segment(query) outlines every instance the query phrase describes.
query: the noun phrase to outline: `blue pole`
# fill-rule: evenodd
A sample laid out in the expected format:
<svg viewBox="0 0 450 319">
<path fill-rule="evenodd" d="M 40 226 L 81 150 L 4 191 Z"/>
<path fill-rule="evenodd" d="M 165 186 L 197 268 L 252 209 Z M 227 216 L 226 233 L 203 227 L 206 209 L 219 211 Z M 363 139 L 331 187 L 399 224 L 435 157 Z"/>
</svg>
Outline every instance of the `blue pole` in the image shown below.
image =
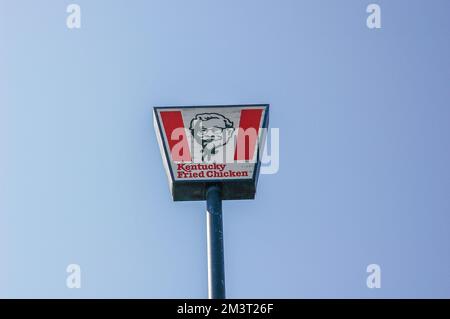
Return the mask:
<svg viewBox="0 0 450 319">
<path fill-rule="evenodd" d="M 207 187 L 206 194 L 207 214 L 207 244 L 208 266 L 208 299 L 225 299 L 225 282 L 224 259 L 223 230 L 222 209 L 221 188 L 217 185 L 212 185 Z"/>
</svg>

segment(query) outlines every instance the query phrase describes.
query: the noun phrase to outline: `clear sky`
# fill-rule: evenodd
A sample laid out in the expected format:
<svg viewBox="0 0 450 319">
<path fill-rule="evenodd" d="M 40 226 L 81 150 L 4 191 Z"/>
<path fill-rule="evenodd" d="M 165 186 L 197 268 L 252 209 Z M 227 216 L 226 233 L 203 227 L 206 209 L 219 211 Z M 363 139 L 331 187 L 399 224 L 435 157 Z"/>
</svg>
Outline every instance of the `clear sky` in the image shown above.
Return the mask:
<svg viewBox="0 0 450 319">
<path fill-rule="evenodd" d="M 279 0 L 275 1 L 238 0 L 90 1 L 40 1 L 0 0 L 0 297 L 84 297 L 203 298 L 207 296 L 205 203 L 201 202 L 172 203 L 153 128 L 151 106 L 258 103 L 271 103 L 270 126 L 280 128 L 280 172 L 260 177 L 257 200 L 224 202 L 224 221 L 227 293 L 229 298 L 394 297 L 450 297 L 450 33 L 450 1 Z M 366 6 L 373 1 L 381 6 L 382 29 L 368 29 Z M 66 8 L 71 2 L 81 5 L 81 29 L 66 28 Z M 81 289 L 66 288 L 67 264 L 81 265 Z M 368 289 L 366 266 L 374 263 L 381 266 L 381 289 Z"/>
</svg>

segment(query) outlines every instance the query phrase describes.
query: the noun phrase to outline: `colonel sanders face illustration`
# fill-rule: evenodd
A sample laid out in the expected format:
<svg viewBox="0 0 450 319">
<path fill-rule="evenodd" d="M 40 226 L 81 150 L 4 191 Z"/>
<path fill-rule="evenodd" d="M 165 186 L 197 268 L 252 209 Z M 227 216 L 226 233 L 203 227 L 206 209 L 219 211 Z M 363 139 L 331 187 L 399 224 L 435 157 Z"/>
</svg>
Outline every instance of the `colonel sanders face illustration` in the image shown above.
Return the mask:
<svg viewBox="0 0 450 319">
<path fill-rule="evenodd" d="M 234 131 L 233 122 L 221 114 L 215 113 L 201 113 L 195 115 L 190 124 L 190 130 L 194 139 L 202 146 L 202 160 L 211 160 L 211 155 L 216 154 L 218 148 L 219 148 L 226 144 L 230 139 Z"/>
</svg>

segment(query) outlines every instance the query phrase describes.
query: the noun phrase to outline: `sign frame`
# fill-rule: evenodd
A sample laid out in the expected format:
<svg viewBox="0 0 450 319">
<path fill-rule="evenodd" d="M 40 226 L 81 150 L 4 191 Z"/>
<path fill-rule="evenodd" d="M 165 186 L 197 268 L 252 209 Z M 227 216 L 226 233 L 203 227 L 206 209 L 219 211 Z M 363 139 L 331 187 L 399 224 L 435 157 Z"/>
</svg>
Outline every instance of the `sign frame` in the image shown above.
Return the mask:
<svg viewBox="0 0 450 319">
<path fill-rule="evenodd" d="M 206 200 L 206 191 L 209 186 L 214 185 L 221 185 L 221 196 L 223 200 L 250 199 L 254 199 L 255 197 L 261 162 L 260 160 L 265 141 L 266 133 L 269 123 L 269 114 L 270 104 L 236 104 L 234 105 L 209 105 L 187 106 L 157 106 L 153 107 L 153 113 L 154 127 L 157 137 L 158 143 L 169 183 L 169 187 L 174 201 L 193 201 Z M 157 112 L 162 110 L 196 108 L 203 109 L 214 108 L 245 108 L 260 107 L 264 109 L 264 114 L 262 120 L 261 131 L 256 142 L 258 145 L 256 151 L 256 160 L 254 164 L 253 176 L 247 179 L 227 178 L 226 180 L 222 179 L 184 180 L 176 180 L 172 169 L 170 153 L 164 140 L 163 126 Z"/>
</svg>

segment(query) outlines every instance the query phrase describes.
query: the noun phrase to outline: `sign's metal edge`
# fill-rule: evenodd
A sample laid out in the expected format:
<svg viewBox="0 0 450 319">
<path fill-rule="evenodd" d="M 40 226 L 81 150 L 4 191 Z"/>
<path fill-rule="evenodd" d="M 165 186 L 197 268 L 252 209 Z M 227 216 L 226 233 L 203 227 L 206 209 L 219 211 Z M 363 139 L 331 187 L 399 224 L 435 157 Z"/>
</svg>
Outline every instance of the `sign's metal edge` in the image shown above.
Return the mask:
<svg viewBox="0 0 450 319">
<path fill-rule="evenodd" d="M 262 126 L 261 128 L 268 128 L 270 104 L 247 104 L 225 105 L 208 105 L 186 106 L 154 106 L 153 109 L 154 125 L 157 124 L 157 134 L 158 144 L 163 147 L 164 153 L 164 157 L 160 149 L 161 156 L 163 157 L 163 164 L 166 170 L 166 174 L 169 180 L 170 186 L 170 191 L 173 197 L 173 192 L 174 184 L 203 183 L 220 183 L 250 181 L 255 184 L 255 189 L 256 191 L 257 178 L 259 174 L 261 162 L 259 159 L 260 153 L 263 149 L 264 145 L 262 147 L 258 147 L 256 157 L 257 155 L 257 159 L 252 177 L 247 179 L 213 179 L 191 180 L 175 180 L 167 149 L 166 143 L 164 143 L 163 137 L 162 126 L 157 111 L 161 109 L 172 109 L 195 108 L 226 108 L 237 107 L 241 108 L 250 107 L 260 107 L 264 108 L 264 116 Z"/>
</svg>

